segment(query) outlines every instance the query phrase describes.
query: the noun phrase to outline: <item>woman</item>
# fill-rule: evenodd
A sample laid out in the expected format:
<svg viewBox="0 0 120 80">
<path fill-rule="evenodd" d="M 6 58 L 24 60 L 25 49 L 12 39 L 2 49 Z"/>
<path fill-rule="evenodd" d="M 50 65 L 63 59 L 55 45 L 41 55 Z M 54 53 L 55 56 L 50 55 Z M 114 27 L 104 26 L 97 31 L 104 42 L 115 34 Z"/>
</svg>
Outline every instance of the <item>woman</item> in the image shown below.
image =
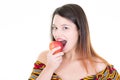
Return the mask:
<svg viewBox="0 0 120 80">
<path fill-rule="evenodd" d="M 90 39 L 89 29 L 87 19 L 85 14 L 83 10 L 79 5 L 75 4 L 66 4 L 56 9 L 53 14 L 51 25 L 51 33 L 52 41 L 62 41 L 66 42 L 64 46 L 63 51 L 56 54 L 54 54 L 55 51 L 61 48 L 59 47 L 55 48 L 51 50 L 45 51 L 41 53 L 34 65 L 33 72 L 32 72 L 30 77 L 29 80 L 119 80 L 120 78 L 118 75 L 119 75 L 116 69 L 104 59 L 97 54 L 92 47 Z"/>
</svg>

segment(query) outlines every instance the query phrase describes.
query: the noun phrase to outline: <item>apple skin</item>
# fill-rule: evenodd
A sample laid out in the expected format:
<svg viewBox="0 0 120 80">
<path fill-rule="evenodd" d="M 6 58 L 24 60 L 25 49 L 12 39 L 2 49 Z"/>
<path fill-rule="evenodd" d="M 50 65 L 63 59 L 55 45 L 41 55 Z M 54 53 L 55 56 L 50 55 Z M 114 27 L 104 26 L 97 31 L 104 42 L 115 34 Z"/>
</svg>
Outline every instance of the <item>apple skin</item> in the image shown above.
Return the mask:
<svg viewBox="0 0 120 80">
<path fill-rule="evenodd" d="M 59 47 L 61 48 L 57 50 L 52 54 L 55 54 L 61 52 L 63 50 L 63 46 L 62 42 L 58 41 L 52 41 L 49 45 L 49 49 L 52 50 L 54 48 Z"/>
</svg>

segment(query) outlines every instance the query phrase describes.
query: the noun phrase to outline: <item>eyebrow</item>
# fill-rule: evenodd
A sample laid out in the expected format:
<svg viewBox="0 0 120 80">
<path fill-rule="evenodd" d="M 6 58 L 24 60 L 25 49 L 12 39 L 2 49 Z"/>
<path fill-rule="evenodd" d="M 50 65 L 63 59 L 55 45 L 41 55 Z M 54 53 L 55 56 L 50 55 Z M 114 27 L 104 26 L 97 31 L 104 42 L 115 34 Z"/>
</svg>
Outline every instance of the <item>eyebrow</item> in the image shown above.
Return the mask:
<svg viewBox="0 0 120 80">
<path fill-rule="evenodd" d="M 59 25 L 62 26 L 71 26 L 67 24 L 61 24 L 63 25 Z M 52 27 L 58 27 L 54 24 L 52 24 Z"/>
<path fill-rule="evenodd" d="M 63 24 L 60 26 L 69 26 L 71 25 Z"/>
</svg>

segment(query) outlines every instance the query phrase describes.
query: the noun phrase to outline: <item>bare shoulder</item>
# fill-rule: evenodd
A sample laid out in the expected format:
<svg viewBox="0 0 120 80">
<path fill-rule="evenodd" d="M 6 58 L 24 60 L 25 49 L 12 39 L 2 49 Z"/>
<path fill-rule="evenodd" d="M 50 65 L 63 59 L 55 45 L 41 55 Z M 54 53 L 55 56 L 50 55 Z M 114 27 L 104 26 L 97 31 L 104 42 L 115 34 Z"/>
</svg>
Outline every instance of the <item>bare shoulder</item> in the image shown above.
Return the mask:
<svg viewBox="0 0 120 80">
<path fill-rule="evenodd" d="M 107 65 L 109 64 L 105 63 L 105 61 L 99 58 L 95 58 L 96 62 L 96 68 L 97 72 L 99 72 L 103 70 L 107 67 Z"/>
<path fill-rule="evenodd" d="M 46 64 L 47 60 L 47 55 L 49 51 L 47 50 L 42 52 L 39 54 L 39 55 L 37 60 L 45 64 Z"/>
</svg>

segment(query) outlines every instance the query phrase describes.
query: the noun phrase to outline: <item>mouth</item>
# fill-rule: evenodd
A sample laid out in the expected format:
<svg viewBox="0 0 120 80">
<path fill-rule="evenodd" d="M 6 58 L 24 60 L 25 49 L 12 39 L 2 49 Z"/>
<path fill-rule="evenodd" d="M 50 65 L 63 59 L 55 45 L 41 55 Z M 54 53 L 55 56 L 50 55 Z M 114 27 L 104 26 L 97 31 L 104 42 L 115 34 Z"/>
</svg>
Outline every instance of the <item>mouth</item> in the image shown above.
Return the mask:
<svg viewBox="0 0 120 80">
<path fill-rule="evenodd" d="M 62 43 L 62 44 L 64 48 L 65 46 L 67 42 L 68 41 L 61 38 L 57 38 L 56 41 L 58 41 Z"/>
<path fill-rule="evenodd" d="M 64 48 L 67 42 L 66 40 L 61 40 L 63 41 L 59 41 L 63 44 Z"/>
</svg>

